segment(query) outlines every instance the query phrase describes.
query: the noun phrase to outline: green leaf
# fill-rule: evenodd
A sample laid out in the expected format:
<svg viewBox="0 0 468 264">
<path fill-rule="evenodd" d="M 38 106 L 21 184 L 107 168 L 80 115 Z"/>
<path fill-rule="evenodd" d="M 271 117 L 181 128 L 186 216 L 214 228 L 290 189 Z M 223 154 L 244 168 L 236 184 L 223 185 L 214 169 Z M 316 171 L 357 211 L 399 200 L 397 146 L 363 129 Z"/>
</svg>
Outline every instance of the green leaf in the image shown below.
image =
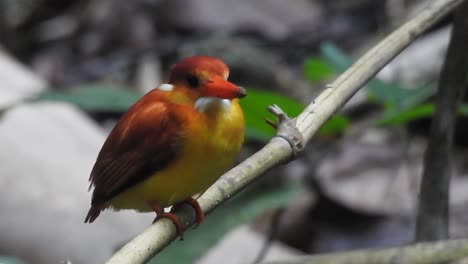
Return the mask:
<svg viewBox="0 0 468 264">
<path fill-rule="evenodd" d="M 326 80 L 332 76 L 334 72 L 332 66 L 328 63 L 322 59 L 316 58 L 310 58 L 305 60 L 304 65 L 304 75 L 311 83 L 315 83 Z"/>
<path fill-rule="evenodd" d="M 420 119 L 425 118 L 429 118 L 433 116 L 435 111 L 434 103 L 425 103 L 406 110 L 400 111 L 389 112 L 384 115 L 384 117 L 378 119 L 373 122 L 377 125 L 382 125 L 380 126 L 388 125 L 392 126 L 401 125 Z M 468 116 L 468 104 L 462 104 L 458 110 L 458 114 L 462 116 Z"/>
<path fill-rule="evenodd" d="M 268 113 L 267 108 L 269 105 L 276 104 L 282 108 L 288 115 L 294 117 L 301 113 L 304 108 L 302 104 L 290 98 L 277 93 L 249 88 L 247 91 L 247 96 L 240 101 L 240 103 L 244 112 L 246 125 L 246 138 L 265 141 L 272 137 L 275 133 L 274 129 L 269 126 L 265 121 L 265 118 L 269 118 L 273 119 L 272 115 Z"/>
<path fill-rule="evenodd" d="M 385 108 L 384 117 L 373 122 L 378 125 L 394 125 L 403 124 L 419 118 L 428 117 L 433 114 L 433 107 L 427 104 L 422 104 L 436 93 L 435 85 L 431 84 L 424 84 L 416 88 L 412 88 L 390 83 L 373 78 L 366 84 L 365 88 L 371 100 L 382 104 Z M 352 62 L 341 50 L 331 43 L 326 43 L 321 46 L 321 51 L 322 57 L 332 65 L 332 68 L 339 73 L 351 66 Z"/>
<path fill-rule="evenodd" d="M 388 108 L 397 108 L 408 109 L 423 102 L 435 93 L 434 86 L 426 84 L 416 88 L 411 88 L 383 81 L 376 78 L 373 78 L 367 83 L 365 87 L 371 99 L 383 104 Z M 321 55 L 331 66 L 337 73 L 341 73 L 351 66 L 352 62 L 337 46 L 330 42 L 326 42 L 321 47 Z"/>
<path fill-rule="evenodd" d="M 415 120 L 432 116 L 434 112 L 434 105 L 430 103 L 425 103 L 427 104 L 422 104 L 409 109 L 404 110 L 400 111 L 388 112 L 384 114 L 384 117 L 377 119 L 374 123 L 381 126 L 384 125 L 401 125 Z"/>
<path fill-rule="evenodd" d="M 252 220 L 265 211 L 285 206 L 290 202 L 291 198 L 298 194 L 301 188 L 298 184 L 292 184 L 272 189 L 268 189 L 264 191 L 252 190 L 249 192 L 244 192 L 231 199 L 207 216 L 204 221 L 197 229 L 184 233 L 184 241 L 175 241 L 163 251 L 148 263 L 160 264 L 171 263 L 193 263 L 212 247 L 230 230 L 237 226 Z"/>
<path fill-rule="evenodd" d="M 67 92 L 63 92 L 47 91 L 41 94 L 37 99 L 43 101 L 64 101 L 76 105 L 85 110 L 90 111 L 122 112 L 124 112 L 142 96 L 140 93 L 121 87 L 101 85 L 87 85 L 87 86 L 75 88 Z"/>
<path fill-rule="evenodd" d="M 336 136 L 344 133 L 344 132 L 349 126 L 350 122 L 349 118 L 343 115 L 338 114 L 336 115 L 335 115 L 326 122 L 320 129 L 318 133 L 322 136 Z"/>
<path fill-rule="evenodd" d="M 464 116 L 468 116 L 468 104 L 464 104 L 460 105 L 460 106 L 458 110 L 460 111 L 458 111 L 460 115 Z"/>
<path fill-rule="evenodd" d="M 320 50 L 322 58 L 330 65 L 335 72 L 336 73 L 341 73 L 343 72 L 352 65 L 352 63 L 351 59 L 340 50 L 336 45 L 331 42 L 326 42 L 320 46 Z"/>
<path fill-rule="evenodd" d="M 0 256 L 0 264 L 24 264 L 26 263 L 21 260 L 17 258 L 8 256 Z"/>
<path fill-rule="evenodd" d="M 303 111 L 304 107 L 302 104 L 288 97 L 276 93 L 248 88 L 248 96 L 244 98 L 240 101 L 245 114 L 246 126 L 246 138 L 266 141 L 275 135 L 275 130 L 268 125 L 264 120 L 266 118 L 275 119 L 272 115 L 267 112 L 267 107 L 272 104 L 276 104 L 282 108 L 290 117 L 295 117 Z M 345 115 L 335 115 L 323 125 L 319 132 L 320 135 L 324 136 L 337 135 L 343 133 L 345 129 L 349 126 L 350 121 Z"/>
<path fill-rule="evenodd" d="M 403 88 L 402 86 L 381 81 L 382 80 L 374 79 L 367 84 L 369 95 L 376 99 L 376 101 L 380 102 L 385 105 L 387 109 L 406 110 L 422 103 L 428 99 L 435 94 L 435 90 L 433 85 L 424 84 L 416 88 Z"/>
</svg>

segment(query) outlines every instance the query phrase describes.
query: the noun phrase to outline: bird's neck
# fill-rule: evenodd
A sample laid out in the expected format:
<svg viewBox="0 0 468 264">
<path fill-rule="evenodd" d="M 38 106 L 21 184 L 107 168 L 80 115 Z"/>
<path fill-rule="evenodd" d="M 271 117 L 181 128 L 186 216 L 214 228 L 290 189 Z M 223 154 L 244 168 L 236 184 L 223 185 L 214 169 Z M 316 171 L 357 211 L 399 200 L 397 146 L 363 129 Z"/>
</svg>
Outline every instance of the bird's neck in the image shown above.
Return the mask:
<svg viewBox="0 0 468 264">
<path fill-rule="evenodd" d="M 211 113 L 215 113 L 229 111 L 232 106 L 232 104 L 231 100 L 227 99 L 221 99 L 213 97 L 201 97 L 195 101 L 194 106 L 199 112 L 208 114 Z"/>
<path fill-rule="evenodd" d="M 209 128 L 215 134 L 224 135 L 226 131 L 238 131 L 239 129 L 243 130 L 244 123 L 242 110 L 241 110 L 238 99 L 229 100 L 209 97 L 210 98 L 200 98 L 195 101 L 194 107 L 199 114 L 200 112 L 200 117 L 203 117 L 204 122 L 205 126 Z"/>
</svg>

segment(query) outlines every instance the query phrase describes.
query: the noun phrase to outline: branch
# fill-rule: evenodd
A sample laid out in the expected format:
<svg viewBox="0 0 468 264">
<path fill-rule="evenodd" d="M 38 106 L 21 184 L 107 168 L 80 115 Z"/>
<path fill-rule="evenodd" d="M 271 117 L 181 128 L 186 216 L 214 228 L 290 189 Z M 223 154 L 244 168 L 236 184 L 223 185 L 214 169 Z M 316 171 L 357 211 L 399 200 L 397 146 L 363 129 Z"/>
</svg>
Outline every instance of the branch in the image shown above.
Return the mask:
<svg viewBox="0 0 468 264">
<path fill-rule="evenodd" d="M 466 43 L 468 43 L 468 2 L 464 2 L 455 13 L 451 39 L 441 73 L 436 100 L 435 112 L 432 123 L 428 146 L 425 155 L 423 175 L 419 198 L 419 206 L 416 229 L 416 241 L 428 241 L 448 238 L 449 212 L 449 191 L 450 179 L 453 171 L 452 160 L 452 149 L 456 116 L 459 103 L 463 96 L 464 89 L 467 87 L 468 55 L 466 51 Z"/>
<path fill-rule="evenodd" d="M 407 246 L 384 249 L 378 249 L 360 250 L 341 253 L 326 254 L 311 256 L 301 257 L 295 260 L 291 260 L 275 262 L 268 262 L 268 264 L 282 263 L 283 264 L 327 264 L 331 263 L 336 264 L 372 264 L 377 263 L 381 264 L 402 263 L 422 264 L 445 263 L 451 263 L 454 261 L 459 260 L 468 256 L 468 239 L 462 239 L 460 240 L 452 240 L 428 243 L 420 243 Z"/>
<path fill-rule="evenodd" d="M 309 105 L 297 118 L 297 127 L 303 135 L 303 144 L 307 143 L 323 124 L 339 109 L 370 79 L 408 45 L 463 1 L 464 0 L 438 0 L 433 2 L 411 20 L 390 35 L 366 54 L 340 76 Z M 280 137 L 274 137 L 267 145 L 243 162 L 226 173 L 200 197 L 198 201 L 203 211 L 208 213 L 235 194 L 266 171 L 291 159 L 293 150 L 288 140 Z M 176 238 L 176 229 L 169 219 L 161 219 L 120 249 L 107 263 L 144 263 L 159 252 Z M 195 218 L 193 209 L 184 205 L 176 212 L 184 228 L 193 225 Z"/>
</svg>

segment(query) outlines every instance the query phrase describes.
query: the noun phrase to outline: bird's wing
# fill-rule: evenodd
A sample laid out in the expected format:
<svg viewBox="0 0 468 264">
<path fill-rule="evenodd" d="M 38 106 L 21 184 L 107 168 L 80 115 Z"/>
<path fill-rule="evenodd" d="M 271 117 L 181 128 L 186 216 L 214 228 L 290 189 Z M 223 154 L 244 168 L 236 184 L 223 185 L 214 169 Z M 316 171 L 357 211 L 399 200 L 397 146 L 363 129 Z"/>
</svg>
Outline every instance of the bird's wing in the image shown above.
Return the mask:
<svg viewBox="0 0 468 264">
<path fill-rule="evenodd" d="M 169 103 L 160 101 L 145 105 L 143 101 L 136 105 L 126 113 L 111 132 L 99 154 L 90 176 L 91 186 L 95 186 L 91 205 L 99 205 L 107 201 L 123 191 L 146 179 L 158 171 L 163 169 L 177 157 L 184 137 L 180 118 L 175 111 L 171 111 Z"/>
</svg>

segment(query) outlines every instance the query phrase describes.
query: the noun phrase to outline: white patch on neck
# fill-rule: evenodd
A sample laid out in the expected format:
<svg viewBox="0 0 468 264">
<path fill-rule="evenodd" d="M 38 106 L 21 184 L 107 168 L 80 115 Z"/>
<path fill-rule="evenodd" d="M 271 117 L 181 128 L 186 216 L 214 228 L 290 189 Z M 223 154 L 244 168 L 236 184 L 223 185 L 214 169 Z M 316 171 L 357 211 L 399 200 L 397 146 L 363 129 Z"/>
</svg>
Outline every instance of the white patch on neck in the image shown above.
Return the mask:
<svg viewBox="0 0 468 264">
<path fill-rule="evenodd" d="M 173 90 L 174 86 L 170 84 L 165 84 L 167 83 L 159 85 L 156 89 L 163 90 L 161 91 L 166 91 L 168 92 Z"/>
<path fill-rule="evenodd" d="M 229 109 L 231 106 L 231 101 L 228 99 L 223 99 L 212 97 L 202 97 L 198 99 L 197 99 L 194 105 L 197 110 L 201 112 L 205 112 L 207 110 L 212 106 L 216 105 L 216 104 L 220 105 L 223 109 Z"/>
</svg>

